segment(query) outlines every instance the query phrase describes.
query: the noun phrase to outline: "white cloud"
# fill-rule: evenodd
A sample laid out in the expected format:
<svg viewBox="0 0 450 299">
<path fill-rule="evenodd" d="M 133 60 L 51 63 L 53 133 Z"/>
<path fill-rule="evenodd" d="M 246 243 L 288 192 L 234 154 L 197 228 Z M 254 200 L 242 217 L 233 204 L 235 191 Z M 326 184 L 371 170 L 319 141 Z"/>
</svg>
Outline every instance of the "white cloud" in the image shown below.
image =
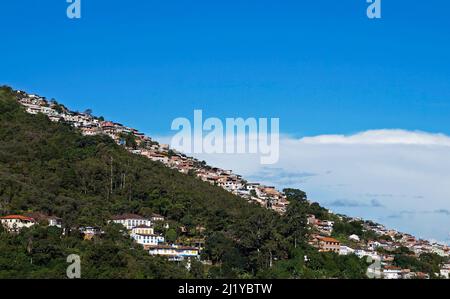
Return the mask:
<svg viewBox="0 0 450 299">
<path fill-rule="evenodd" d="M 433 134 L 420 131 L 408 131 L 399 129 L 395 130 L 389 130 L 386 129 L 382 130 L 371 130 L 358 133 L 350 136 L 342 135 L 323 135 L 312 137 L 306 137 L 299 140 L 300 143 L 309 144 L 337 144 L 372 145 L 379 144 L 386 145 L 390 144 L 395 145 L 423 145 L 446 146 L 450 146 L 450 137 L 443 134 Z"/>
<path fill-rule="evenodd" d="M 280 159 L 278 163 L 269 167 L 260 164 L 258 155 L 201 155 L 197 157 L 206 160 L 209 164 L 233 170 L 251 179 L 282 188 L 287 187 L 301 188 L 309 194 L 309 198 L 339 212 L 375 220 L 397 229 L 416 234 L 420 237 L 444 240 L 449 239 L 450 217 L 448 213 L 430 213 L 429 211 L 450 211 L 450 137 L 442 134 L 433 134 L 425 132 L 398 130 L 371 130 L 347 136 L 343 135 L 323 135 L 297 139 L 282 135 L 280 142 Z M 353 203 L 335 205 L 340 202 Z"/>
</svg>

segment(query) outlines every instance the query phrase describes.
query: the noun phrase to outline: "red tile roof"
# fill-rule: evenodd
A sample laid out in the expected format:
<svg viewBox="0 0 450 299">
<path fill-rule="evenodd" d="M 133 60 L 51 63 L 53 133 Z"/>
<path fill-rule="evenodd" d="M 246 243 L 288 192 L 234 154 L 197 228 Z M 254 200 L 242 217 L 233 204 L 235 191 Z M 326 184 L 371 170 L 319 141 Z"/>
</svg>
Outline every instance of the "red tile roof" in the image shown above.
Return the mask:
<svg viewBox="0 0 450 299">
<path fill-rule="evenodd" d="M 0 219 L 17 219 L 21 220 L 34 222 L 35 220 L 33 218 L 20 215 L 7 215 L 9 216 L 0 217 Z"/>
</svg>

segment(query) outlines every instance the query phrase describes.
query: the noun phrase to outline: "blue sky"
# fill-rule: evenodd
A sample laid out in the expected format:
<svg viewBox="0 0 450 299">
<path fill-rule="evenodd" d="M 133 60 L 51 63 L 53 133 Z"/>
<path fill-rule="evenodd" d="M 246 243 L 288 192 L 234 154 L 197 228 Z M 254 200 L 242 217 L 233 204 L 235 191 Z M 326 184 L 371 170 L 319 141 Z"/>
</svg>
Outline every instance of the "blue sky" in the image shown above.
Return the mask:
<svg viewBox="0 0 450 299">
<path fill-rule="evenodd" d="M 263 0 L 209 1 L 154 1 L 82 0 L 82 20 L 69 20 L 65 14 L 66 4 L 64 0 L 18 0 L 1 2 L 2 14 L 0 29 L 4 43 L 0 49 L 3 59 L 0 71 L 0 82 L 62 100 L 75 110 L 89 108 L 109 118 L 131 124 L 151 134 L 169 133 L 171 120 L 179 116 L 191 116 L 195 108 L 203 109 L 205 115 L 223 117 L 248 116 L 281 117 L 281 131 L 298 136 L 332 133 L 351 133 L 374 128 L 398 128 L 450 133 L 448 122 L 450 114 L 450 22 L 447 13 L 450 8 L 448 1 L 426 1 L 382 0 L 382 20 L 370 20 L 365 16 L 366 0 L 328 1 L 269 1 Z"/>
<path fill-rule="evenodd" d="M 153 136 L 168 136 L 172 119 L 179 117 L 192 118 L 194 109 L 202 109 L 205 117 L 280 117 L 280 131 L 289 138 L 282 140 L 280 164 L 268 169 L 240 157 L 207 157 L 210 161 L 271 184 L 304 188 L 312 198 L 348 214 L 373 218 L 394 227 L 429 238 L 450 241 L 450 191 L 448 187 L 450 162 L 450 124 L 450 2 L 443 0 L 382 0 L 382 20 L 369 20 L 366 16 L 366 0 L 310 0 L 306 1 L 230 0 L 163 1 L 149 0 L 82 0 L 82 20 L 69 20 L 66 16 L 66 0 L 16 0 L 1 2 L 0 32 L 2 37 L 0 83 L 59 100 L 74 110 L 93 109 L 94 114 L 135 127 Z M 342 134 L 338 141 L 330 134 Z"/>
</svg>

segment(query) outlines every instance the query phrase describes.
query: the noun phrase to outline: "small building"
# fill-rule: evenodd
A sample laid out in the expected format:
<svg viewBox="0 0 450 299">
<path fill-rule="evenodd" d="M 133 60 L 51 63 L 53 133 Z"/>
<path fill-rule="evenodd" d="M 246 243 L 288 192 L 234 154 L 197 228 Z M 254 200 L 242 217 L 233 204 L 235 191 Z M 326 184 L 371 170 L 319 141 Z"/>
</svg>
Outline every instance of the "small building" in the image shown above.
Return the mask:
<svg viewBox="0 0 450 299">
<path fill-rule="evenodd" d="M 47 219 L 48 223 L 48 226 L 52 226 L 60 228 L 62 228 L 62 219 L 55 216 L 49 216 Z"/>
<path fill-rule="evenodd" d="M 87 227 L 80 227 L 79 230 L 83 235 L 85 240 L 90 240 L 95 236 L 100 235 L 104 232 L 98 227 L 93 227 L 89 226 Z"/>
<path fill-rule="evenodd" d="M 356 253 L 354 252 L 356 251 L 352 248 L 347 246 L 340 245 L 342 246 L 340 246 L 339 255 L 348 255 Z"/>
<path fill-rule="evenodd" d="M 358 235 L 354 234 L 353 234 L 349 236 L 349 240 L 356 242 L 360 242 L 360 239 Z"/>
<path fill-rule="evenodd" d="M 9 232 L 14 233 L 18 233 L 23 228 L 28 228 L 36 224 L 36 222 L 33 218 L 20 215 L 7 215 L 9 216 L 0 217 L 0 221 L 4 228 Z"/>
<path fill-rule="evenodd" d="M 166 257 L 171 261 L 182 261 L 188 259 L 194 258 L 198 259 L 200 258 L 199 253 L 199 248 L 187 246 L 175 245 L 158 245 L 154 246 L 149 246 L 149 255 L 156 255 Z"/>
<path fill-rule="evenodd" d="M 130 236 L 135 242 L 144 246 L 144 249 L 149 250 L 151 246 L 155 246 L 161 243 L 164 243 L 165 241 L 164 237 L 160 235 L 152 234 L 132 233 Z"/>
<path fill-rule="evenodd" d="M 316 248 L 321 252 L 332 252 L 339 253 L 340 251 L 340 241 L 330 237 L 328 237 L 317 235 L 313 235 L 312 239 L 309 242 L 309 244 Z"/>
<path fill-rule="evenodd" d="M 151 220 L 139 215 L 133 214 L 124 214 L 120 215 L 112 216 L 111 221 L 115 223 L 121 224 L 127 228 L 127 230 L 131 230 L 135 227 L 142 225 L 148 226 L 150 227 L 152 223 L 151 224 Z"/>
<path fill-rule="evenodd" d="M 164 216 L 154 213 L 153 213 L 150 218 L 152 222 L 153 221 L 154 222 L 163 221 L 165 220 Z"/>
<path fill-rule="evenodd" d="M 450 264 L 447 264 L 443 266 L 440 270 L 440 276 L 447 279 L 450 279 Z"/>
<path fill-rule="evenodd" d="M 383 270 L 383 278 L 386 279 L 400 279 L 402 276 L 402 269 L 398 267 L 392 266 L 385 266 Z"/>
<path fill-rule="evenodd" d="M 36 223 L 47 224 L 48 226 L 59 227 L 57 228 L 62 228 L 62 219 L 58 217 L 54 216 L 49 216 L 43 213 L 39 212 L 30 212 L 25 214 L 25 216 L 34 219 Z"/>
</svg>

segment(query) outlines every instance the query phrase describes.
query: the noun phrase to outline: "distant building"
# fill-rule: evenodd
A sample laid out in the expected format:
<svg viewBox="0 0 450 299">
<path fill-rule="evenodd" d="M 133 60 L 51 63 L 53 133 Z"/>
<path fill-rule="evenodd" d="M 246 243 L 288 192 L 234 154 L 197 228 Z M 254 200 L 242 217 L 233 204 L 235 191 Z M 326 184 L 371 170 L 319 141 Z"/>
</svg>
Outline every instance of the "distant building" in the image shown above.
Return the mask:
<svg viewBox="0 0 450 299">
<path fill-rule="evenodd" d="M 150 218 L 151 220 L 151 221 L 155 222 L 159 221 L 163 221 L 166 219 L 163 216 L 155 213 L 153 213 Z"/>
<path fill-rule="evenodd" d="M 36 223 L 45 223 L 49 225 L 47 226 L 59 227 L 57 228 L 62 228 L 62 219 L 58 217 L 54 216 L 49 216 L 43 213 L 39 212 L 28 212 L 30 213 L 26 213 L 25 216 L 30 218 L 34 219 Z"/>
<path fill-rule="evenodd" d="M 159 244 L 160 243 L 164 243 L 165 241 L 164 237 L 159 235 L 154 234 L 153 229 L 148 227 L 138 227 L 134 228 L 130 236 L 137 243 L 143 245 L 146 250 L 150 249 L 151 246 L 155 246 Z"/>
<path fill-rule="evenodd" d="M 20 215 L 7 215 L 9 216 L 0 217 L 1 224 L 2 224 L 5 229 L 9 232 L 14 233 L 18 233 L 23 228 L 28 228 L 36 224 L 36 222 L 33 218 Z"/>
<path fill-rule="evenodd" d="M 115 223 L 121 224 L 127 228 L 127 230 L 131 230 L 135 227 L 142 225 L 149 226 L 150 228 L 151 224 L 151 220 L 136 214 L 124 214 L 120 215 L 112 216 L 111 221 Z"/>
<path fill-rule="evenodd" d="M 55 216 L 50 216 L 46 219 L 48 220 L 48 225 L 50 226 L 59 227 L 57 228 L 62 228 L 62 219 Z"/>
<path fill-rule="evenodd" d="M 154 246 L 149 246 L 149 255 L 157 255 L 165 257 L 172 261 L 180 261 L 193 258 L 200 259 L 199 252 L 199 248 L 186 246 L 176 245 L 158 245 Z"/>
<path fill-rule="evenodd" d="M 345 246 L 341 245 L 340 247 L 339 254 L 342 255 L 347 255 L 352 254 L 356 251 L 354 249 L 347 246 Z"/>
<path fill-rule="evenodd" d="M 383 270 L 383 278 L 386 279 L 400 279 L 402 276 L 402 269 L 398 267 L 392 266 L 385 266 Z"/>
<path fill-rule="evenodd" d="M 98 227 L 93 227 L 90 226 L 86 227 L 80 227 L 79 230 L 83 235 L 85 240 L 90 240 L 95 236 L 100 235 L 103 233 L 101 229 Z"/>
<path fill-rule="evenodd" d="M 309 242 L 309 244 L 313 246 L 319 250 L 319 252 L 332 252 L 339 253 L 340 251 L 340 241 L 330 237 L 327 237 L 316 235 L 315 234 Z"/>
<path fill-rule="evenodd" d="M 445 277 L 443 278 L 449 279 L 450 277 L 450 264 L 447 264 L 443 266 L 440 270 L 440 276 Z"/>
<path fill-rule="evenodd" d="M 354 234 L 353 234 L 349 236 L 349 240 L 356 242 L 360 242 L 360 239 L 358 235 Z"/>
</svg>

